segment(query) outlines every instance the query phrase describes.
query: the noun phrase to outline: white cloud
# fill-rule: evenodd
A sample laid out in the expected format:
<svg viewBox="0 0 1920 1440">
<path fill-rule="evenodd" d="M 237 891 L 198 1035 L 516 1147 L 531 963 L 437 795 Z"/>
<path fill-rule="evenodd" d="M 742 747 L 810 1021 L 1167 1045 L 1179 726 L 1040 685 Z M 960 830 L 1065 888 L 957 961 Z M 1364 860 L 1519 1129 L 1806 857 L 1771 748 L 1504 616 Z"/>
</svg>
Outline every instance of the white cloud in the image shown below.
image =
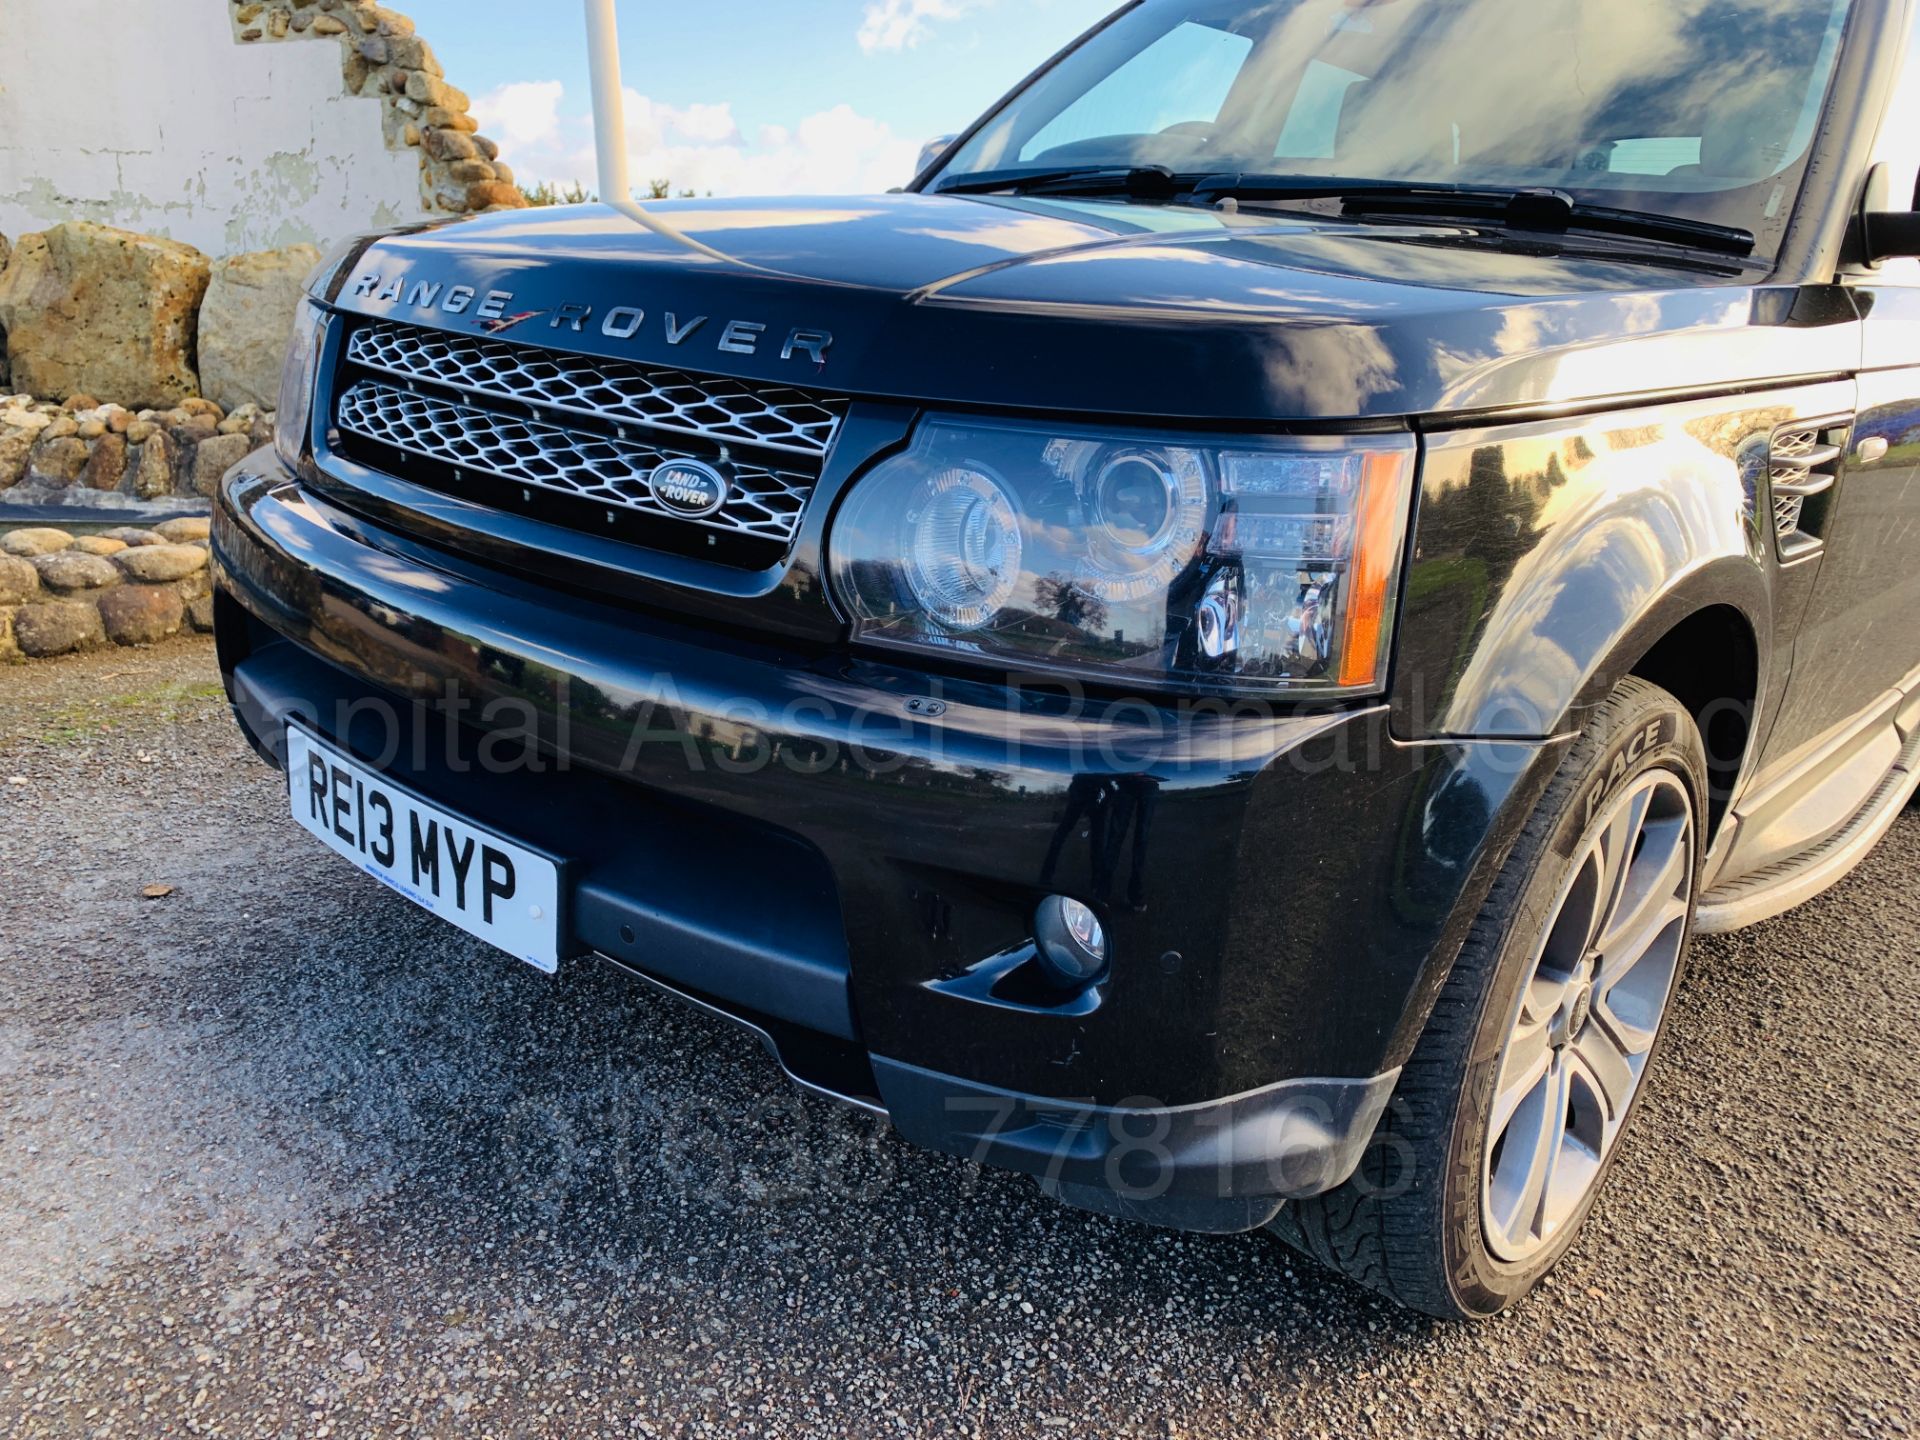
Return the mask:
<svg viewBox="0 0 1920 1440">
<path fill-rule="evenodd" d="M 509 83 L 474 100 L 472 111 L 482 130 L 504 146 L 514 148 L 529 147 L 552 143 L 558 139 L 560 127 L 559 107 L 566 87 L 559 81 Z"/>
<path fill-rule="evenodd" d="M 956 19 L 992 0 L 873 0 L 866 7 L 857 38 L 861 49 L 868 53 L 900 50 L 916 46 L 931 34 L 930 22 Z"/>
<path fill-rule="evenodd" d="M 688 139 L 708 143 L 720 143 L 736 139 L 738 132 L 729 103 L 709 104 L 697 103 L 675 113 L 675 124 L 677 131 Z"/>
<path fill-rule="evenodd" d="M 674 190 L 721 195 L 846 194 L 876 193 L 904 183 L 914 174 L 918 144 L 896 136 L 886 124 L 841 104 L 786 125 L 763 125 L 750 137 L 743 135 L 729 104 L 665 105 L 629 88 L 624 94 L 630 171 L 637 187 L 662 179 Z M 569 114 L 561 82 L 530 82 L 502 87 L 474 103 L 484 131 L 502 142 L 502 158 L 525 184 L 549 181 L 563 187 L 576 182 L 591 188 L 597 170 L 590 117 L 583 109 Z"/>
</svg>

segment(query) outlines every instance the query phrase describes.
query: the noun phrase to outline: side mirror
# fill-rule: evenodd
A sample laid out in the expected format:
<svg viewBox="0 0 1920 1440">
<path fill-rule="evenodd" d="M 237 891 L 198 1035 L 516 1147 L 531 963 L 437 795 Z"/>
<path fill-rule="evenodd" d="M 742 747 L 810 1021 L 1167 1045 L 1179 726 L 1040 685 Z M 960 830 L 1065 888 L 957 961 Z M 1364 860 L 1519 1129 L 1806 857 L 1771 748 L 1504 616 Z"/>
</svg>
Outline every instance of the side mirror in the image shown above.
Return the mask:
<svg viewBox="0 0 1920 1440">
<path fill-rule="evenodd" d="M 1868 264 L 1877 264 L 1886 260 L 1900 258 L 1920 258 L 1920 212 L 1871 211 L 1862 216 L 1865 259 Z"/>
<path fill-rule="evenodd" d="M 1895 195 L 1893 173 L 1889 165 L 1883 162 L 1874 165 L 1869 171 L 1860 202 L 1848 239 L 1848 261 L 1875 270 L 1888 259 L 1920 257 L 1920 211 L 1895 209 L 1908 198 L 1905 194 Z"/>
<path fill-rule="evenodd" d="M 915 173 L 916 177 L 927 172 L 947 151 L 958 137 L 950 134 L 929 141 L 921 149 L 916 166 Z"/>
</svg>

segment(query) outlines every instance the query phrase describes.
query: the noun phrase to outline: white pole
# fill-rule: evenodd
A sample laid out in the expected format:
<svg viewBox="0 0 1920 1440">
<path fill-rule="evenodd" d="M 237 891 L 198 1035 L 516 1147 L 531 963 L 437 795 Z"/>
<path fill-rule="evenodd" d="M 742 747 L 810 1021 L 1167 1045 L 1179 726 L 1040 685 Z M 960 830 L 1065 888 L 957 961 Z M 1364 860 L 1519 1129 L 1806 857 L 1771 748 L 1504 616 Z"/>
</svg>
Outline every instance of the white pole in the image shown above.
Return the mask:
<svg viewBox="0 0 1920 1440">
<path fill-rule="evenodd" d="M 585 6 L 600 195 L 602 202 L 620 207 L 634 198 L 629 178 L 623 96 L 615 0 L 585 0 Z"/>
<path fill-rule="evenodd" d="M 623 213 L 638 224 L 690 250 L 725 263 L 757 270 L 766 268 L 748 264 L 681 233 L 676 227 L 645 210 L 634 198 L 630 182 L 615 0 L 584 0 L 594 115 L 599 190 L 601 202 Z"/>
</svg>

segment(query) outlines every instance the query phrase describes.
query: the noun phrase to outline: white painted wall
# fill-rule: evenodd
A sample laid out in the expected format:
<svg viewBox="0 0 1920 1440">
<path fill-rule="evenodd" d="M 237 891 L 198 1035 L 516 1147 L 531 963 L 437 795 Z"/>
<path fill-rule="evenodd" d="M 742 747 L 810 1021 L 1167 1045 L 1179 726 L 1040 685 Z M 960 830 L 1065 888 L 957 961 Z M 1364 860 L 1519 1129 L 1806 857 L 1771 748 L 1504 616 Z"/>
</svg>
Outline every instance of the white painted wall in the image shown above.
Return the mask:
<svg viewBox="0 0 1920 1440">
<path fill-rule="evenodd" d="M 340 43 L 332 40 L 236 43 L 226 0 L 0 0 L 0 232 L 12 237 L 69 219 L 84 219 L 184 241 L 215 257 L 302 242 L 326 245 L 344 236 L 396 224 L 423 213 L 418 154 L 385 147 L 379 101 L 345 96 Z"/>
</svg>

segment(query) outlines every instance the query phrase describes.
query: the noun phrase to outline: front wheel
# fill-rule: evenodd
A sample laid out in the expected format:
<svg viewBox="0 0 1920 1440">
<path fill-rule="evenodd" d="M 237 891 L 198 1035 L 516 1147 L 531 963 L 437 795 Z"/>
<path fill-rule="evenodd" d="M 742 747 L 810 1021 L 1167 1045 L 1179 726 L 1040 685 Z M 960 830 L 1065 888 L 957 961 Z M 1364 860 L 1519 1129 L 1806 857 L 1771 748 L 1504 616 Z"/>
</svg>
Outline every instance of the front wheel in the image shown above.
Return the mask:
<svg viewBox="0 0 1920 1440">
<path fill-rule="evenodd" d="M 1665 690 L 1631 678 L 1617 688 L 1570 751 L 1511 854 L 1454 966 L 1360 1170 L 1343 1188 L 1284 1210 L 1273 1228 L 1299 1250 L 1412 1308 L 1451 1320 L 1489 1316 L 1523 1298 L 1570 1248 L 1609 1174 L 1662 1039 L 1664 1020 L 1687 954 L 1702 843 L 1706 767 L 1702 742 L 1689 713 Z"/>
</svg>

